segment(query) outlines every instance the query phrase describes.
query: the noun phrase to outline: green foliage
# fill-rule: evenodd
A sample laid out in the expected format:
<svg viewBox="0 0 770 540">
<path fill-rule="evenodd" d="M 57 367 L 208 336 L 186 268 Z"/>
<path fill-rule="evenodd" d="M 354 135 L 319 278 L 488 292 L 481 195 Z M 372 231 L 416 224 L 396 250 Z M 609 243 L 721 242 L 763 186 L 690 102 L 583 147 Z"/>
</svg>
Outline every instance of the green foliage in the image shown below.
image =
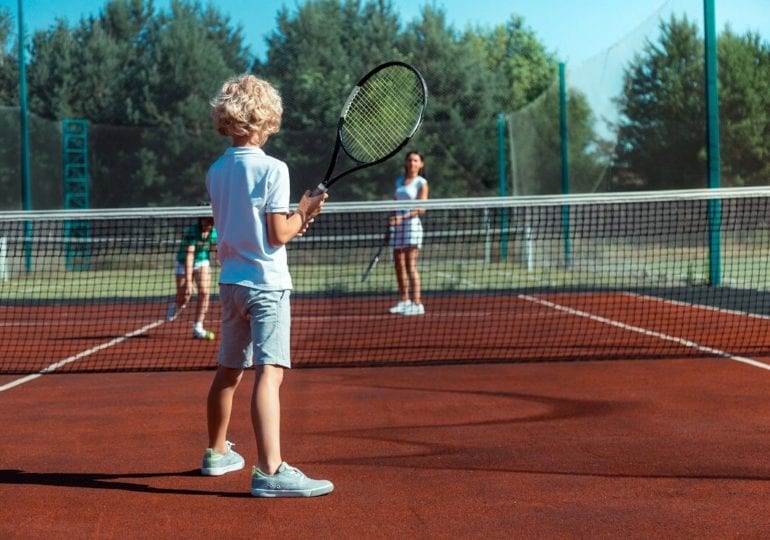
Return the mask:
<svg viewBox="0 0 770 540">
<path fill-rule="evenodd" d="M 31 110 L 42 117 L 57 121 L 64 118 L 87 118 L 91 124 L 91 204 L 98 207 L 191 204 L 203 197 L 205 190 L 202 180 L 209 162 L 227 144 L 211 129 L 208 101 L 225 78 L 246 71 L 249 65 L 249 51 L 244 47 L 240 29 L 233 30 L 228 19 L 211 7 L 204 9 L 197 3 L 174 0 L 166 11 L 155 11 L 152 2 L 141 0 L 110 0 L 98 16 L 81 19 L 73 28 L 59 20 L 53 27 L 35 34 L 32 43 L 33 54 L 28 71 Z"/>
<path fill-rule="evenodd" d="M 500 112 L 518 111 L 510 125 L 520 170 L 515 174 L 527 184 L 520 194 L 559 193 L 561 172 L 556 60 L 516 13 L 497 26 L 452 28 L 443 9 L 427 2 L 413 21 L 402 21 L 391 0 L 308 0 L 278 12 L 275 29 L 266 39 L 267 57 L 255 59 L 243 42 L 242 31 L 212 5 L 190 0 L 172 0 L 166 9 L 157 9 L 151 0 L 107 0 L 99 13 L 72 24 L 62 20 L 32 35 L 29 44 L 28 86 L 31 110 L 37 118 L 33 138 L 33 199 L 55 206 L 61 182 L 58 122 L 65 117 L 90 120 L 90 164 L 92 206 L 99 207 L 193 204 L 205 195 L 203 180 L 207 167 L 229 142 L 211 128 L 208 103 L 226 77 L 249 71 L 272 82 L 283 96 L 285 112 L 281 131 L 268 141 L 266 150 L 290 164 L 295 200 L 303 190 L 316 185 L 327 169 L 342 101 L 358 78 L 374 66 L 390 59 L 411 62 L 425 75 L 429 90 L 429 103 L 424 124 L 409 147 L 424 153 L 432 197 L 483 196 L 498 193 L 497 117 Z M 571 191 L 595 191 L 612 157 L 615 175 L 633 179 L 645 190 L 705 186 L 703 44 L 694 23 L 674 17 L 662 23 L 659 41 L 647 43 L 626 70 L 623 90 L 617 101 L 622 115 L 616 127 L 620 144 L 605 140 L 587 96 L 571 89 L 568 96 Z M 719 60 L 723 185 L 765 184 L 770 173 L 770 46 L 754 34 L 738 36 L 726 29 L 719 38 Z M 393 180 L 403 169 L 400 155 L 379 166 L 361 171 L 334 186 L 334 200 L 386 199 L 392 196 Z M 11 13 L 0 9 L 0 106 L 18 106 L 18 71 Z M 0 145 L 0 208 L 17 208 L 18 145 Z M 7 110 L 0 118 L 0 128 L 6 134 L 18 129 L 18 116 Z"/>
<path fill-rule="evenodd" d="M 737 36 L 728 30 L 721 34 L 718 44 L 720 95 L 722 178 L 723 184 L 733 186 L 766 185 L 770 179 L 770 44 L 762 41 L 758 35 L 749 33 L 743 36 Z"/>
<path fill-rule="evenodd" d="M 18 121 L 19 117 L 17 109 L 3 108 L 7 104 L 18 103 L 18 66 L 15 51 L 12 44 L 14 36 L 12 31 L 13 23 L 9 10 L 5 8 L 0 10 L 0 134 L 18 133 Z M 17 139 L 9 136 L 3 136 L 3 142 L 0 146 L 0 209 L 21 207 L 21 195 L 19 177 L 19 145 Z"/>
<path fill-rule="evenodd" d="M 622 119 L 619 131 L 619 145 L 616 165 L 645 179 L 647 189 L 660 189 L 705 187 L 704 178 L 705 105 L 703 97 L 703 42 L 699 40 L 697 27 L 685 18 L 678 20 L 673 16 L 668 22 L 661 23 L 661 35 L 659 43 L 648 43 L 627 72 L 621 104 Z"/>
<path fill-rule="evenodd" d="M 513 14 L 505 24 L 491 29 L 470 29 L 466 31 L 464 39 L 476 45 L 487 69 L 496 75 L 501 86 L 495 89 L 499 93 L 494 99 L 502 105 L 501 110 L 508 111 L 519 109 L 537 98 L 552 82 L 557 59 L 545 49 L 531 29 L 525 26 L 524 19 Z"/>
<path fill-rule="evenodd" d="M 478 67 L 484 65 L 484 57 L 471 41 L 462 39 L 453 28 L 447 26 L 445 14 L 442 10 L 425 6 L 420 19 L 408 25 L 399 44 L 403 50 L 412 52 L 411 60 L 424 74 L 431 94 L 428 112 L 421 137 L 416 143 L 426 156 L 432 196 L 443 197 L 490 194 L 497 183 L 496 170 L 496 149 L 494 136 L 499 105 L 494 103 L 492 94 L 484 89 L 498 87 L 502 83 L 495 80 L 490 72 Z"/>
<path fill-rule="evenodd" d="M 645 189 L 706 188 L 705 151 L 704 47 L 696 26 L 685 18 L 673 18 L 661 24 L 661 37 L 658 43 L 649 43 L 627 71 L 625 88 L 620 100 L 623 116 L 619 132 L 620 138 L 616 166 L 627 174 L 640 178 Z M 720 36 L 718 42 L 718 67 L 720 110 L 720 146 L 723 187 L 766 184 L 770 173 L 770 144 L 768 136 L 770 120 L 770 46 L 756 35 L 735 36 L 728 28 Z"/>
<path fill-rule="evenodd" d="M 359 77 L 375 65 L 387 60 L 403 57 L 394 49 L 399 23 L 391 2 L 362 2 L 354 0 L 319 0 L 303 3 L 292 16 L 286 8 L 278 13 L 276 30 L 268 39 L 267 61 L 255 63 L 253 70 L 256 75 L 271 81 L 280 92 L 284 101 L 284 115 L 281 131 L 268 142 L 268 150 L 288 163 L 292 174 L 295 198 L 304 190 L 318 184 L 327 168 L 334 141 L 335 131 L 344 99 Z M 371 194 L 371 186 L 379 184 L 382 168 L 369 169 L 366 175 L 357 176 L 354 182 L 345 181 L 335 186 L 335 199 L 359 199 Z"/>
<path fill-rule="evenodd" d="M 13 21 L 8 8 L 0 9 L 0 105 L 5 104 L 9 104 L 18 100 L 18 71 L 17 56 L 11 41 L 14 36 L 12 31 Z"/>
<path fill-rule="evenodd" d="M 208 101 L 225 78 L 249 69 L 272 82 L 283 95 L 285 112 L 281 131 L 269 140 L 267 150 L 290 164 L 295 196 L 318 183 L 327 167 L 343 98 L 362 74 L 381 62 L 397 59 L 415 64 L 426 76 L 430 97 L 425 123 L 411 145 L 426 156 L 433 197 L 491 195 L 497 191 L 496 119 L 498 112 L 523 103 L 546 88 L 555 63 L 518 16 L 500 27 L 457 30 L 448 25 L 443 9 L 426 5 L 417 19 L 403 24 L 390 0 L 311 0 L 278 13 L 275 30 L 267 39 L 267 60 L 251 60 L 240 33 L 210 5 L 204 9 L 198 2 L 174 0 L 167 10 L 157 10 L 148 0 L 109 0 L 98 16 L 87 17 L 71 27 L 64 21 L 34 35 L 29 73 L 31 108 L 37 114 L 56 121 L 66 117 L 86 117 L 91 123 L 92 204 L 99 207 L 180 204 L 201 198 L 205 169 L 227 143 L 210 129 Z M 400 157 L 361 172 L 335 186 L 335 200 L 391 198 L 394 178 L 403 170 Z"/>
</svg>

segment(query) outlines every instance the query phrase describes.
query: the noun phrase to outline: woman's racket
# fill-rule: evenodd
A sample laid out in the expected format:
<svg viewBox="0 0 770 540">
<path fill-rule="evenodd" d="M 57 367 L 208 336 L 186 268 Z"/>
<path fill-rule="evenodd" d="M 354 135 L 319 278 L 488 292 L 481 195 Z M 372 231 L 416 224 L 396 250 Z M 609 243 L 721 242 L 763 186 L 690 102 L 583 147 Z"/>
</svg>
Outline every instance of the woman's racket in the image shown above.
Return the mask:
<svg viewBox="0 0 770 540">
<path fill-rule="evenodd" d="M 383 252 L 385 248 L 389 243 L 389 240 L 393 229 L 389 228 L 385 234 L 382 242 L 377 251 L 370 261 L 366 269 L 363 273 L 361 277 L 361 282 L 364 282 L 378 263 Z"/>
<path fill-rule="evenodd" d="M 385 243 L 379 247 L 377 251 L 373 257 L 370 261 L 366 269 L 363 273 L 361 277 L 361 282 L 364 282 L 368 277 L 373 269 L 375 268 L 379 261 L 383 251 L 385 247 Z"/>
<path fill-rule="evenodd" d="M 328 169 L 323 180 L 313 191 L 313 195 L 326 192 L 332 184 L 345 175 L 388 159 L 404 147 L 416 132 L 422 121 L 427 103 L 427 86 L 421 74 L 411 65 L 398 61 L 391 61 L 378 66 L 359 80 L 345 102 L 338 124 L 335 146 Z M 354 165 L 334 175 L 340 148 L 353 160 Z"/>
</svg>

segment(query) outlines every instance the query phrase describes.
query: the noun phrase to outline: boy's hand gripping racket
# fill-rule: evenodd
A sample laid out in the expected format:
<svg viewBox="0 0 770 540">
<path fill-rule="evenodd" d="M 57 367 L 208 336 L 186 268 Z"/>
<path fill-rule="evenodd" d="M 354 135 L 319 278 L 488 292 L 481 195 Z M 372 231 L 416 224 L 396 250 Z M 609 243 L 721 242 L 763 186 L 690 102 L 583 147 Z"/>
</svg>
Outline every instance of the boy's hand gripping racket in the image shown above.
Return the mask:
<svg viewBox="0 0 770 540">
<path fill-rule="evenodd" d="M 391 61 L 378 66 L 360 79 L 346 100 L 338 124 L 335 147 L 324 180 L 312 191 L 314 196 L 327 191 L 332 184 L 347 174 L 381 162 L 391 157 L 405 146 L 420 126 L 427 103 L 427 86 L 421 74 L 411 65 L 398 61 Z M 334 175 L 340 148 L 354 161 L 355 165 Z"/>
</svg>

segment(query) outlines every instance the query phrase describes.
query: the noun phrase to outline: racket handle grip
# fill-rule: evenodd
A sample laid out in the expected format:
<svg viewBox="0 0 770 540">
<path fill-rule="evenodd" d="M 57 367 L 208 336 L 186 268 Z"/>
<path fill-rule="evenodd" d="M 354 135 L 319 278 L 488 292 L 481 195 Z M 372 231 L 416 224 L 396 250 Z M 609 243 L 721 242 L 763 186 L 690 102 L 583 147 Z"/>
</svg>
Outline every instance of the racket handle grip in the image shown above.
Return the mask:
<svg viewBox="0 0 770 540">
<path fill-rule="evenodd" d="M 310 197 L 315 197 L 322 194 L 327 192 L 328 190 L 327 186 L 322 182 L 311 191 Z"/>
</svg>

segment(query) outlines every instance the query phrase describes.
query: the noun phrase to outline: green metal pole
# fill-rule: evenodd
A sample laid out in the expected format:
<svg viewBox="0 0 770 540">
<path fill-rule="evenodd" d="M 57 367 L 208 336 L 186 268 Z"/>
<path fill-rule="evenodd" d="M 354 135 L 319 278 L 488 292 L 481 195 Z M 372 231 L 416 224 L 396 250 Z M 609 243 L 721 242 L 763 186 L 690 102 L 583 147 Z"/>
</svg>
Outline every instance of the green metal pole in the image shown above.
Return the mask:
<svg viewBox="0 0 770 540">
<path fill-rule="evenodd" d="M 26 76 L 25 43 L 25 38 L 23 16 L 23 4 L 22 0 L 18 0 L 18 53 L 19 71 L 20 117 L 21 155 L 22 197 L 22 210 L 31 210 L 30 166 L 29 147 L 28 108 Z"/>
<path fill-rule="evenodd" d="M 704 0 L 705 63 L 705 94 L 707 105 L 706 113 L 707 129 L 708 188 L 719 188 L 721 183 L 720 174 L 719 104 L 718 91 L 718 68 L 716 26 L 715 19 L 715 0 Z M 721 200 L 708 200 L 709 262 L 709 282 L 711 286 L 721 286 Z"/>
<path fill-rule="evenodd" d="M 562 194 L 568 194 L 570 190 L 569 165 L 569 150 L 568 129 L 567 106 L 566 75 L 565 63 L 561 62 L 558 67 L 559 79 L 559 102 L 560 124 L 561 158 L 561 186 Z M 570 210 L 568 205 L 562 205 L 562 225 L 564 240 L 564 251 L 565 267 L 571 267 Z"/>
<path fill-rule="evenodd" d="M 23 5 L 22 0 L 18 0 L 18 46 L 20 113 L 20 155 L 22 210 L 32 210 L 30 171 L 29 140 L 28 113 L 25 49 L 26 42 L 24 30 Z M 25 239 L 24 246 L 26 271 L 30 271 L 32 266 L 31 255 L 31 247 L 32 225 L 28 220 L 25 224 Z"/>
<path fill-rule="evenodd" d="M 498 158 L 499 195 L 504 198 L 507 194 L 507 172 L 506 155 L 505 132 L 505 117 L 503 113 L 499 113 L 497 119 Z M 508 223 L 507 208 L 501 208 L 501 233 L 500 260 L 507 260 L 507 255 L 508 242 L 507 233 Z"/>
</svg>

